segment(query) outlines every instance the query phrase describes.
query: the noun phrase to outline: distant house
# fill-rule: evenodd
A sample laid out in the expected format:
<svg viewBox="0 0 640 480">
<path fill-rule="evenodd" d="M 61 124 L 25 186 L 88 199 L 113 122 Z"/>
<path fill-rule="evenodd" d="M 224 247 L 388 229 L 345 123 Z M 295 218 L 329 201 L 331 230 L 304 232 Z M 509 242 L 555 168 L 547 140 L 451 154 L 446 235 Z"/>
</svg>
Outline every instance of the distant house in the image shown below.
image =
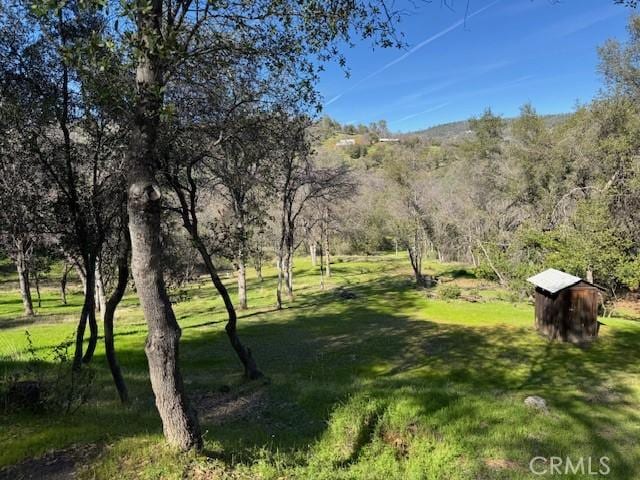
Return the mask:
<svg viewBox="0 0 640 480">
<path fill-rule="evenodd" d="M 380 137 L 379 142 L 385 142 L 383 143 L 390 142 L 398 142 L 401 140 L 398 138 L 381 138 Z"/>
<path fill-rule="evenodd" d="M 535 323 L 537 330 L 549 338 L 572 342 L 581 342 L 597 337 L 600 324 L 597 319 L 598 307 L 601 297 L 601 288 L 579 277 L 554 269 L 549 269 L 526 279 L 536 287 L 535 294 Z"/>
<path fill-rule="evenodd" d="M 356 143 L 355 139 L 340 139 L 336 144 L 337 147 L 342 147 L 349 146 L 357 144 Z"/>
</svg>

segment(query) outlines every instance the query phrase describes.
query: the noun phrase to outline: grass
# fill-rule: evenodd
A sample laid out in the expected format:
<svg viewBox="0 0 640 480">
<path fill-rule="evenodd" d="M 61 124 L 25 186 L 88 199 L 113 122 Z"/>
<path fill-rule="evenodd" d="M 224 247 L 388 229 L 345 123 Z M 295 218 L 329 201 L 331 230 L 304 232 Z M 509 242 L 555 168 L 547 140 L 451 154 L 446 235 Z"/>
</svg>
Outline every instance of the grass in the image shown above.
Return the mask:
<svg viewBox="0 0 640 480">
<path fill-rule="evenodd" d="M 205 453 L 182 455 L 164 447 L 148 379 L 144 350 L 145 324 L 134 296 L 127 296 L 117 319 L 117 349 L 134 400 L 128 408 L 119 406 L 105 363 L 101 345 L 93 362 L 97 380 L 91 401 L 72 415 L 0 414 L 0 467 L 71 445 L 98 445 L 98 455 L 78 474 L 87 478 L 143 478 L 510 479 L 535 478 L 527 467 L 532 456 L 587 457 L 610 457 L 611 479 L 640 479 L 640 348 L 640 324 L 628 319 L 607 319 L 599 340 L 588 349 L 545 341 L 533 331 L 533 306 L 500 300 L 505 292 L 461 274 L 462 266 L 428 263 L 425 270 L 453 279 L 465 293 L 479 291 L 481 301 L 443 300 L 413 286 L 405 258 L 392 256 L 339 258 L 332 267 L 331 288 L 321 292 L 317 271 L 304 259 L 296 259 L 296 298 L 281 311 L 274 310 L 274 271 L 268 271 L 264 284 L 250 277 L 249 308 L 239 320 L 241 338 L 251 349 L 270 382 L 245 383 L 224 332 L 223 305 L 205 281 L 188 287 L 189 300 L 174 305 L 182 330 L 181 361 L 187 389 L 199 411 L 205 439 Z M 27 328 L 38 352 L 47 355 L 51 348 L 73 334 L 80 298 L 77 285 L 69 307 L 62 307 L 53 288 L 43 291 L 43 305 L 35 321 L 19 318 L 20 304 L 16 291 L 0 291 L 0 376 L 24 367 Z M 546 415 L 523 406 L 523 398 L 534 393 L 546 399 L 551 411 Z M 357 294 L 355 299 L 343 299 L 334 291 L 340 285 Z M 571 473 L 564 478 L 589 478 Z"/>
</svg>

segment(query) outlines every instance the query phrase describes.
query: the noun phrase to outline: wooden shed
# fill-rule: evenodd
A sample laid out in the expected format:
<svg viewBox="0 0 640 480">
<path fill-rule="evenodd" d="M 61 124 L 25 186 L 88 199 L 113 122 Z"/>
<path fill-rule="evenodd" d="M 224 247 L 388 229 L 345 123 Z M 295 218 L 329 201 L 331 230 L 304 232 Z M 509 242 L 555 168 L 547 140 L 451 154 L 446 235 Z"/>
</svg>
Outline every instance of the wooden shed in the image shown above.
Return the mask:
<svg viewBox="0 0 640 480">
<path fill-rule="evenodd" d="M 535 323 L 537 330 L 549 338 L 578 343 L 596 338 L 599 330 L 598 309 L 601 297 L 601 288 L 583 279 L 555 269 L 549 269 L 527 279 L 536 287 L 535 294 Z"/>
</svg>

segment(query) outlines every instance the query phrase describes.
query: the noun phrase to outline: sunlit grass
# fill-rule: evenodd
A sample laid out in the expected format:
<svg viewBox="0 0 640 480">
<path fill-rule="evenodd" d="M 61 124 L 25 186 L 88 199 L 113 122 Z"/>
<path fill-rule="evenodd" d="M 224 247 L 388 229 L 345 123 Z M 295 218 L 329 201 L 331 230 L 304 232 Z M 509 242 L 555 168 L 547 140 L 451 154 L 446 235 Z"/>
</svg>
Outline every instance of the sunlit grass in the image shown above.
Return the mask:
<svg viewBox="0 0 640 480">
<path fill-rule="evenodd" d="M 101 454 L 82 474 L 90 478 L 142 477 L 147 478 L 221 478 L 226 475 L 242 478 L 440 478 L 444 479 L 529 478 L 528 460 L 535 455 L 611 457 L 612 479 L 640 478 L 640 416 L 640 327 L 635 321 L 606 319 L 601 338 L 589 349 L 545 341 L 533 331 L 533 307 L 527 303 L 497 300 L 504 292 L 493 286 L 455 275 L 463 266 L 428 263 L 426 270 L 462 283 L 463 293 L 485 292 L 480 301 L 440 300 L 429 291 L 415 290 L 405 256 L 337 258 L 327 290 L 321 291 L 318 273 L 305 259 L 296 259 L 296 299 L 279 312 L 274 309 L 275 272 L 270 268 L 263 284 L 250 277 L 249 311 L 239 313 L 240 337 L 250 348 L 271 382 L 248 385 L 241 379 L 241 369 L 224 334 L 225 315 L 222 303 L 205 279 L 186 289 L 190 299 L 174 306 L 182 330 L 181 359 L 187 388 L 199 407 L 205 435 L 206 455 L 180 455 L 162 446 L 161 427 L 154 408 L 144 357 L 145 323 L 134 296 L 129 293 L 118 315 L 116 344 L 133 399 L 130 408 L 118 405 L 100 346 L 93 364 L 98 376 L 94 399 L 72 416 L 12 414 L 0 418 L 0 466 L 72 444 L 98 443 Z M 0 369 L 6 373 L 19 368 L 26 345 L 25 328 L 42 352 L 72 336 L 81 298 L 74 293 L 72 306 L 61 307 L 54 289 L 45 291 L 43 309 L 34 321 L 21 319 L 13 303 L 18 293 L 0 293 Z M 216 394 L 224 385 L 244 403 L 243 411 L 220 419 L 200 397 Z M 525 408 L 522 400 L 531 393 L 543 396 L 551 407 L 548 416 Z M 344 299 L 334 293 L 336 285 L 348 288 L 357 298 Z M 232 277 L 226 281 L 235 295 Z"/>
</svg>

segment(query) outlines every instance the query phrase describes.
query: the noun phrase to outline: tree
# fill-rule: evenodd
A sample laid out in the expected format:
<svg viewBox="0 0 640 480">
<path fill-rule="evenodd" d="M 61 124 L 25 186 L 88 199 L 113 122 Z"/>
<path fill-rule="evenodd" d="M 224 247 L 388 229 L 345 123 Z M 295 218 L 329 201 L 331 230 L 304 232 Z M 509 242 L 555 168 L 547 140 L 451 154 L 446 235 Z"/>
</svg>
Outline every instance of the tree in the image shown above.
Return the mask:
<svg viewBox="0 0 640 480">
<path fill-rule="evenodd" d="M 35 4 L 16 4 L 7 9 L 7 18 L 13 19 L 22 33 L 5 47 L 14 52 L 2 72 L 4 89 L 3 97 L 11 100 L 15 122 L 13 129 L 12 145 L 31 158 L 31 164 L 37 173 L 32 179 L 40 181 L 32 187 L 38 189 L 43 200 L 37 207 L 39 218 L 38 228 L 54 239 L 68 255 L 73 257 L 85 273 L 87 286 L 76 336 L 76 348 L 73 365 L 76 369 L 92 358 L 97 341 L 98 330 L 94 309 L 95 268 L 99 251 L 115 209 L 111 196 L 123 185 L 117 173 L 120 164 L 115 161 L 122 132 L 115 127 L 114 118 L 105 103 L 91 93 L 95 84 L 113 80 L 109 68 L 99 74 L 87 70 L 93 60 L 105 61 L 101 65 L 116 65 L 119 59 L 97 51 L 90 59 L 85 50 L 94 32 L 101 32 L 105 19 L 95 10 L 84 11 L 77 3 L 69 2 L 52 11 Z M 88 321 L 91 333 L 87 349 L 83 353 L 84 333 Z M 24 11 L 31 6 L 32 16 Z"/>
<path fill-rule="evenodd" d="M 117 358 L 114 339 L 114 321 L 116 309 L 123 297 L 129 280 L 131 244 L 127 227 L 127 219 L 123 208 L 118 227 L 112 237 L 113 243 L 107 242 L 103 251 L 102 260 L 111 259 L 115 265 L 116 278 L 112 289 L 112 293 L 106 301 L 103 311 L 103 315 L 105 350 L 105 356 L 119 396 L 122 403 L 128 403 L 129 399 L 128 390 Z"/>
<path fill-rule="evenodd" d="M 520 221 L 528 220 L 538 222 L 543 226 L 548 226 L 551 220 L 549 216 L 553 207 L 554 191 L 558 186 L 556 180 L 562 177 L 562 172 L 558 170 L 558 163 L 553 161 L 552 149 L 553 145 L 551 134 L 544 123 L 531 104 L 525 104 L 521 109 L 520 115 L 513 123 L 511 129 L 513 137 L 513 142 L 509 151 L 510 161 L 514 163 L 516 173 L 507 178 L 513 186 L 509 187 L 515 197 L 513 207 L 524 210 Z"/>
<path fill-rule="evenodd" d="M 132 247 L 132 271 L 149 330 L 146 348 L 151 380 L 166 437 L 171 444 L 185 450 L 202 446 L 197 419 L 187 401 L 178 364 L 178 348 L 180 333 L 165 287 L 160 248 L 160 225 L 162 190 L 157 180 L 157 143 L 161 116 L 165 113 L 164 88 L 175 71 L 187 58 L 195 58 L 205 52 L 216 52 L 216 64 L 223 66 L 226 59 L 241 53 L 247 61 L 259 56 L 270 57 L 269 66 L 283 66 L 302 73 L 305 78 L 298 93 L 313 103 L 315 95 L 312 85 L 321 62 L 337 56 L 339 43 L 349 39 L 355 31 L 383 46 L 397 45 L 394 26 L 398 16 L 382 2 L 346 1 L 326 3 L 261 0 L 256 2 L 232 1 L 221 5 L 197 1 L 182 1 L 166 4 L 160 0 L 144 0 L 139 2 L 124 4 L 120 16 L 124 17 L 123 27 L 126 31 L 122 38 L 127 42 L 134 62 L 136 91 L 133 99 L 134 111 L 127 154 L 128 184 L 128 213 Z"/>
<path fill-rule="evenodd" d="M 278 220 L 276 253 L 278 274 L 276 293 L 277 308 L 282 308 L 282 292 L 286 287 L 288 299 L 293 299 L 294 294 L 293 279 L 293 258 L 295 250 L 304 239 L 299 239 L 297 230 L 300 226 L 304 209 L 314 201 L 328 200 L 337 197 L 352 186 L 348 176 L 348 167 L 343 164 L 326 166 L 318 163 L 317 158 L 311 154 L 309 140 L 307 136 L 308 120 L 302 116 L 285 120 L 283 131 L 289 134 L 282 134 L 278 152 L 277 171 L 274 176 L 274 189 L 279 203 L 277 215 Z"/>
<path fill-rule="evenodd" d="M 640 76 L 638 72 L 640 52 L 640 16 L 632 15 L 629 20 L 627 28 L 629 39 L 624 45 L 613 39 L 608 40 L 598 51 L 600 58 L 599 72 L 603 75 L 606 85 L 614 95 L 628 96 L 636 101 L 640 98 Z"/>
<path fill-rule="evenodd" d="M 201 161 L 203 157 L 202 150 L 194 152 L 190 149 L 194 146 L 206 146 L 208 139 L 206 135 L 196 135 L 197 141 L 193 141 L 194 137 L 188 133 L 183 132 L 183 136 L 176 135 L 175 129 L 171 134 L 172 141 L 163 150 L 163 167 L 162 172 L 166 183 L 172 188 L 176 198 L 176 204 L 168 207 L 179 214 L 183 225 L 200 255 L 213 284 L 221 296 L 228 314 L 228 321 L 225 329 L 232 345 L 238 356 L 244 368 L 245 376 L 250 379 L 260 378 L 262 374 L 258 368 L 250 350 L 242 344 L 237 333 L 237 314 L 230 296 L 219 275 L 212 257 L 213 250 L 219 242 L 209 240 L 208 235 L 201 233 L 200 228 L 201 193 L 204 185 L 208 185 L 208 177 L 202 174 L 203 165 Z M 193 133 L 194 128 L 189 128 L 188 132 Z"/>
<path fill-rule="evenodd" d="M 29 266 L 33 250 L 38 238 L 33 222 L 33 212 L 40 200 L 38 191 L 28 180 L 31 176 L 28 162 L 22 161 L 4 148 L 0 149 L 0 243 L 5 251 L 12 259 L 16 266 L 19 282 L 20 291 L 25 315 L 30 316 L 34 315 L 30 284 L 30 271 Z M 3 134 L 2 138 L 6 138 Z"/>
<path fill-rule="evenodd" d="M 17 9 L 3 7 L 0 10 L 0 243 L 5 251 L 12 259 L 17 269 L 24 314 L 29 316 L 34 314 L 33 304 L 31 295 L 29 263 L 33 249 L 41 231 L 38 207 L 46 197 L 40 176 L 35 172 L 33 159 L 22 140 L 21 134 L 28 123 L 38 121 L 30 116 L 31 107 L 40 104 L 42 99 L 27 85 L 24 73 L 31 72 L 33 65 L 41 59 L 41 50 L 37 48 L 27 50 L 30 25 L 21 18 L 22 12 Z M 46 110 L 46 105 L 39 105 L 42 110 Z"/>
<path fill-rule="evenodd" d="M 210 170 L 220 186 L 220 192 L 231 213 L 227 230 L 228 243 L 233 249 L 229 256 L 236 266 L 238 289 L 238 302 L 240 310 L 247 309 L 246 267 L 249 256 L 249 245 L 255 228 L 259 229 L 263 226 L 266 213 L 267 190 L 263 187 L 271 182 L 271 163 L 273 159 L 271 138 L 282 133 L 276 129 L 269 128 L 274 121 L 269 112 L 252 111 L 245 108 L 236 109 L 230 123 L 234 126 L 233 130 L 226 134 L 220 143 L 220 152 L 210 164 Z"/>
<path fill-rule="evenodd" d="M 387 192 L 390 198 L 389 209 L 394 221 L 394 229 L 401 244 L 408 252 L 415 279 L 417 285 L 423 285 L 422 262 L 431 232 L 431 221 L 429 213 L 429 191 L 427 179 L 428 172 L 424 158 L 417 155 L 415 151 L 396 148 L 389 153 L 384 166 L 385 175 L 388 182 Z"/>
</svg>

